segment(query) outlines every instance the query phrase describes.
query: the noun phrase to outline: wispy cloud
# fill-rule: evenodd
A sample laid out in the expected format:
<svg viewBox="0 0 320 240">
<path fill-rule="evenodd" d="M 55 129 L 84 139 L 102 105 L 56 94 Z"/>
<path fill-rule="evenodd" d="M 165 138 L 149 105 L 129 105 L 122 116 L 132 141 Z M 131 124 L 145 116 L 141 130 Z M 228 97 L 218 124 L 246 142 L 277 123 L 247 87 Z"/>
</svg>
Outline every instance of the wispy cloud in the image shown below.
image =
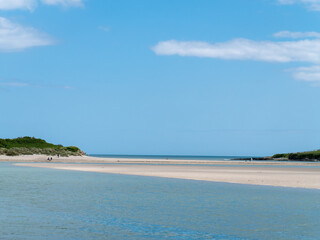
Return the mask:
<svg viewBox="0 0 320 240">
<path fill-rule="evenodd" d="M 17 51 L 32 47 L 53 45 L 54 41 L 51 37 L 31 27 L 26 27 L 12 22 L 6 18 L 0 17 L 0 51 L 3 52 Z"/>
<path fill-rule="evenodd" d="M 290 38 L 294 39 L 311 38 L 320 38 L 320 33 L 318 32 L 294 32 L 286 31 L 282 31 L 274 34 L 273 36 L 279 38 Z"/>
<path fill-rule="evenodd" d="M 309 63 L 315 65 L 313 66 L 296 68 L 297 69 L 291 69 L 292 74 L 295 79 L 311 82 L 320 82 L 320 33 L 314 32 L 296 32 L 282 31 L 273 35 L 277 37 L 298 38 L 306 38 L 306 39 L 286 41 L 255 41 L 247 39 L 235 39 L 230 41 L 214 43 L 195 41 L 182 41 L 172 40 L 159 42 L 151 49 L 158 55 L 176 55 L 184 57 L 189 57 L 212 58 L 228 60 L 247 60 L 271 62 L 285 63 L 294 62 Z"/>
<path fill-rule="evenodd" d="M 247 39 L 235 39 L 230 41 L 211 44 L 206 42 L 188 41 L 186 42 L 173 40 L 160 42 L 151 49 L 158 55 L 171 55 L 188 56 L 201 57 L 225 59 L 250 60 L 274 62 L 307 62 L 316 63 L 320 62 L 320 40 L 316 39 L 315 40 L 285 41 L 276 42 L 274 41 L 255 41 Z"/>
<path fill-rule="evenodd" d="M 15 87 L 25 87 L 30 86 L 30 84 L 22 82 L 14 81 L 0 81 L 0 86 Z"/>
<path fill-rule="evenodd" d="M 110 31 L 110 28 L 105 26 L 100 26 L 99 29 L 103 31 L 108 32 Z"/>
<path fill-rule="evenodd" d="M 12 10 L 16 9 L 29 10 L 33 10 L 37 5 L 37 0 L 0 0 L 0 10 Z"/>
<path fill-rule="evenodd" d="M 309 10 L 314 11 L 320 11 L 320 0 L 277 0 L 278 2 L 279 3 L 284 5 L 301 4 L 305 5 Z"/>
<path fill-rule="evenodd" d="M 16 79 L 6 79 L 0 78 L 0 87 L 15 88 L 26 88 L 24 87 L 33 88 L 49 88 L 68 89 L 74 89 L 74 87 L 67 85 L 48 84 L 36 84 L 28 82 L 24 82 Z"/>
<path fill-rule="evenodd" d="M 60 5 L 66 7 L 79 7 L 83 6 L 83 0 L 41 0 L 44 4 L 51 5 Z"/>
<path fill-rule="evenodd" d="M 317 66 L 303 67 L 297 68 L 292 70 L 293 74 L 293 77 L 296 79 L 311 82 L 319 82 L 320 80 L 320 65 L 315 65 Z"/>
<path fill-rule="evenodd" d="M 27 10 L 31 11 L 35 9 L 38 5 L 38 2 L 41 2 L 42 4 L 55 6 L 59 5 L 65 7 L 80 7 L 84 6 L 84 0 L 0 0 L 0 10 L 14 10 L 18 9 L 23 10 Z"/>
</svg>

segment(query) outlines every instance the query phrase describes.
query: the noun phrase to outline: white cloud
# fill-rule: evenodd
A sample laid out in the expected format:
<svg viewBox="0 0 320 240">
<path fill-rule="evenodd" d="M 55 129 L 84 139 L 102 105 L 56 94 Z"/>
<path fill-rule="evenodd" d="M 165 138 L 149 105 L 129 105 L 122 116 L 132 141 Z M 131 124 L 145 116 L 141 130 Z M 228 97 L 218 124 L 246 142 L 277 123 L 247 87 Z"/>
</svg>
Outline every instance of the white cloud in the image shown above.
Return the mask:
<svg viewBox="0 0 320 240">
<path fill-rule="evenodd" d="M 158 55 L 171 55 L 188 56 L 201 57 L 225 59 L 246 60 L 251 60 L 273 62 L 303 62 L 320 63 L 320 40 L 316 39 L 312 40 L 288 41 L 272 42 L 274 41 L 254 41 L 246 39 L 235 39 L 230 41 L 211 44 L 206 42 L 198 42 L 190 41 L 184 42 L 173 40 L 160 42 L 151 49 Z"/>
<path fill-rule="evenodd" d="M 0 0 L 0 10 L 9 10 L 18 9 L 29 10 L 33 10 L 37 5 L 37 1 L 35 0 Z"/>
<path fill-rule="evenodd" d="M 41 0 L 44 4 L 51 5 L 61 5 L 65 7 L 70 7 L 68 6 L 75 7 L 83 6 L 83 0 Z"/>
<path fill-rule="evenodd" d="M 85 0 L 0 0 L 0 10 L 14 10 L 18 9 L 25 10 L 29 10 L 31 11 L 35 9 L 38 4 L 38 1 L 40 1 L 44 4 L 49 5 L 60 5 L 64 7 L 79 7 L 83 6 L 83 1 Z"/>
<path fill-rule="evenodd" d="M 280 31 L 282 32 L 278 32 L 273 35 L 274 37 L 283 38 L 291 38 L 295 39 L 302 38 L 320 38 L 320 33 L 318 32 L 296 32 L 284 31 Z"/>
<path fill-rule="evenodd" d="M 291 69 L 292 75 L 295 79 L 316 83 L 320 82 L 320 39 L 318 39 L 320 33 L 314 32 L 308 32 L 304 33 L 300 32 L 293 32 L 283 31 L 285 32 L 276 33 L 275 36 L 293 38 L 315 37 L 315 39 L 310 39 L 286 41 L 254 41 L 246 39 L 236 39 L 225 42 L 220 42 L 211 44 L 206 42 L 188 41 L 179 41 L 173 40 L 160 42 L 151 49 L 158 55 L 170 55 L 187 56 L 213 58 L 229 60 L 248 60 L 272 62 L 286 63 L 291 62 L 298 62 L 315 64 L 314 66 L 295 68 L 297 69 Z"/>
<path fill-rule="evenodd" d="M 5 18 L 0 17 L 0 51 L 2 52 L 17 51 L 32 47 L 41 46 L 45 46 L 54 44 L 54 41 L 50 37 L 45 34 L 40 32 L 33 28 L 29 27 L 25 27 L 18 24 L 12 22 Z"/>
<path fill-rule="evenodd" d="M 293 77 L 296 79 L 311 82 L 320 82 L 320 65 L 316 65 L 316 66 L 307 67 L 303 67 L 297 68 L 293 70 Z"/>
<path fill-rule="evenodd" d="M 309 10 L 314 11 L 320 11 L 320 0 L 279 0 L 277 1 L 281 4 L 287 5 L 298 4 L 304 4 Z"/>
</svg>

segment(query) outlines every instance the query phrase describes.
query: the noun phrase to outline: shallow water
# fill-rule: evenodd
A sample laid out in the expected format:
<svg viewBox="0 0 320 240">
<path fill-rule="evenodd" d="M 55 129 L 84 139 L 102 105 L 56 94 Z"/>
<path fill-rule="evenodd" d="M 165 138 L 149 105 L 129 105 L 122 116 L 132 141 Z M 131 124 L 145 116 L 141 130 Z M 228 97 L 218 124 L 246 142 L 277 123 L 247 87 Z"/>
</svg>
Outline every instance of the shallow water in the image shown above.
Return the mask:
<svg viewBox="0 0 320 240">
<path fill-rule="evenodd" d="M 320 233 L 320 190 L 313 190 L 271 187 L 229 184 L 185 180 L 97 173 L 70 171 L 36 168 L 19 167 L 6 163 L 0 163 L 0 239 L 319 239 Z"/>
</svg>

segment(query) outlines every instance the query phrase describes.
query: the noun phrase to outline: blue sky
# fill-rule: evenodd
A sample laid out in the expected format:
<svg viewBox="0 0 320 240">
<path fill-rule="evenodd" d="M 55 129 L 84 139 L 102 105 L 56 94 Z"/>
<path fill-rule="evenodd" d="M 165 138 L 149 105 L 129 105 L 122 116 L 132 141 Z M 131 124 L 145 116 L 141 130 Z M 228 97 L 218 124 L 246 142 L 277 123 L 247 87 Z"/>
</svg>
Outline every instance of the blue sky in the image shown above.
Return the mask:
<svg viewBox="0 0 320 240">
<path fill-rule="evenodd" d="M 0 126 L 2 139 L 28 135 L 44 138 L 51 142 L 78 146 L 90 153 L 127 154 L 180 154 L 203 155 L 268 155 L 279 152 L 287 152 L 320 149 L 319 105 L 320 77 L 320 0 L 226 0 L 222 1 L 200 0 L 168 1 L 124 0 L 0 0 Z"/>
</svg>

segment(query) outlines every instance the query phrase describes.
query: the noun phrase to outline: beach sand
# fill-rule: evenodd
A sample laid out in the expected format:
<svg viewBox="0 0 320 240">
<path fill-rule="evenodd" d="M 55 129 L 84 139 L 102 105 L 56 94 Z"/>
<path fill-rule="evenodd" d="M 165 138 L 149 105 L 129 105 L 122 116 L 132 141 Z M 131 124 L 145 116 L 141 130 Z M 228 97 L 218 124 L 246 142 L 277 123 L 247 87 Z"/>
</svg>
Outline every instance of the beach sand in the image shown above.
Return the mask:
<svg viewBox="0 0 320 240">
<path fill-rule="evenodd" d="M 65 170 L 69 170 L 93 172 L 132 175 L 185 179 L 219 182 L 243 184 L 262 185 L 269 186 L 290 187 L 301 188 L 320 189 L 320 168 L 284 167 L 248 166 L 248 163 L 242 162 L 242 166 L 217 166 L 205 166 L 200 164 L 196 165 L 150 164 L 78 164 L 44 163 L 16 163 L 17 166 L 32 167 L 47 168 Z"/>
<path fill-rule="evenodd" d="M 216 160 L 212 161 L 206 160 L 185 160 L 181 159 L 177 160 L 173 159 L 150 159 L 128 158 L 104 158 L 85 156 L 79 156 L 61 157 L 53 156 L 51 163 L 120 163 L 153 164 L 183 164 L 183 165 L 187 164 L 192 165 L 192 164 L 201 165 L 230 165 L 257 166 L 261 165 L 266 166 L 279 166 L 277 165 L 286 166 L 320 166 L 320 162 L 306 162 L 270 161 L 251 161 L 235 160 Z M 48 156 L 44 155 L 32 155 L 10 156 L 0 155 L 0 162 L 8 162 L 39 163 L 43 163 L 48 162 L 47 160 Z"/>
</svg>

